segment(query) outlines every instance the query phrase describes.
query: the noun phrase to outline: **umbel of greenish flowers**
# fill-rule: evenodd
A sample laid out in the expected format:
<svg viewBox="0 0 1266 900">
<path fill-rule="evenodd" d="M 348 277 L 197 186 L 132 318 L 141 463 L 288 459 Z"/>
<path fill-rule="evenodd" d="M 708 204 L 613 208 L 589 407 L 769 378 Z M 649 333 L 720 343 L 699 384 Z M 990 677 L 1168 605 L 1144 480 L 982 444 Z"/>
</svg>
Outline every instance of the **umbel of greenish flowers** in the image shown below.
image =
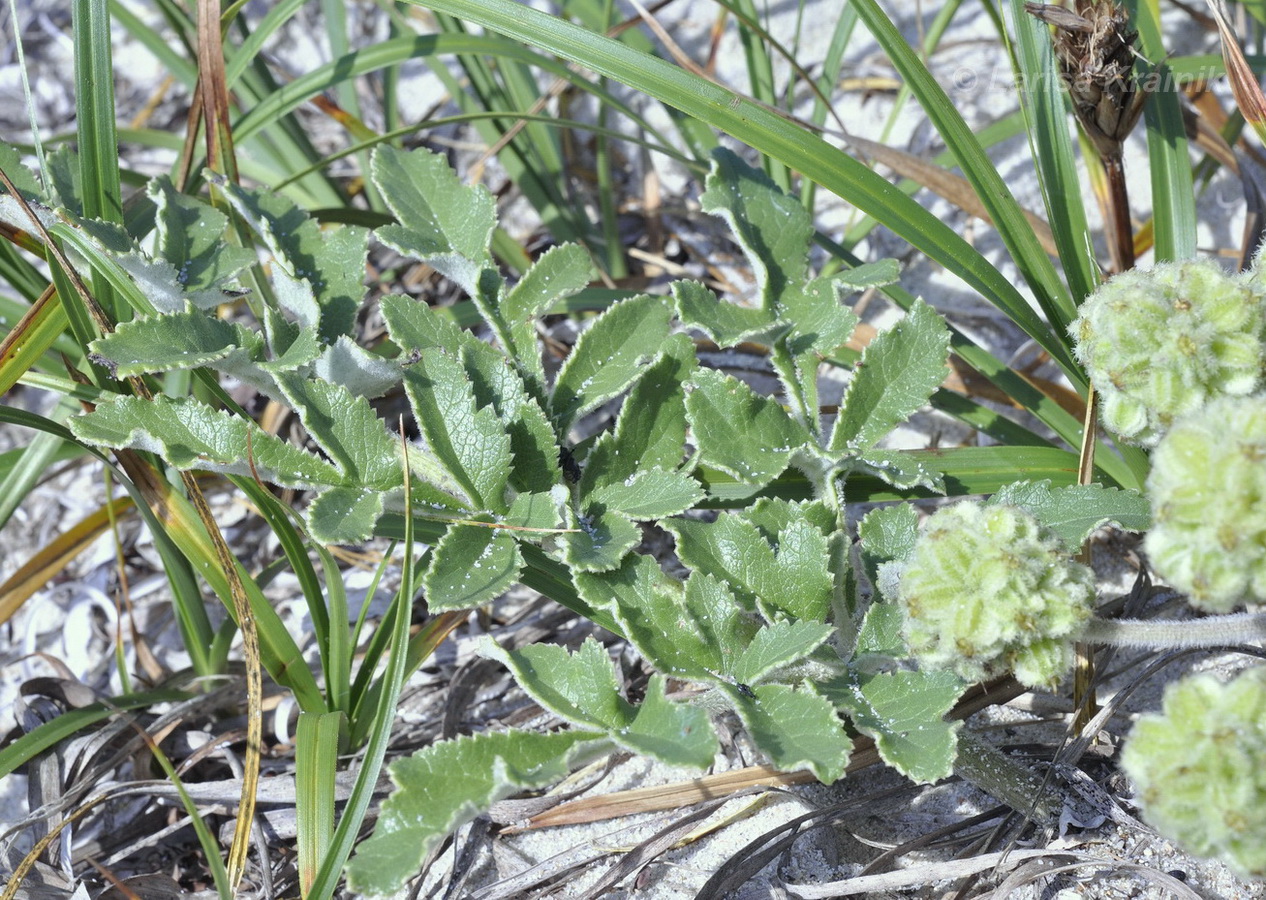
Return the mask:
<svg viewBox="0 0 1266 900">
<path fill-rule="evenodd" d="M 1177 418 L 1195 411 L 1217 396 L 1253 394 L 1263 382 L 1266 324 L 1266 283 L 1253 276 L 1228 274 L 1213 261 L 1166 262 L 1148 270 L 1129 270 L 1107 281 L 1083 303 L 1071 329 L 1076 341 L 1076 353 L 1100 396 L 1103 423 L 1124 440 L 1153 447 Z"/>
<path fill-rule="evenodd" d="M 1153 526 L 1144 543 L 1154 569 L 1172 585 L 1186 593 L 1193 604 L 1209 612 L 1226 613 L 1242 602 L 1266 602 L 1266 396 L 1220 398 L 1177 422 L 1155 449 L 1148 487 L 1153 513 Z"/>
<path fill-rule="evenodd" d="M 1122 754 L 1122 766 L 1134 781 L 1145 820 L 1198 855 L 1219 855 L 1243 876 L 1266 877 L 1266 668 L 1256 667 L 1225 683 L 1210 674 L 1192 676 L 1167 687 L 1160 713 L 1145 714 L 1136 724 Z"/>
<path fill-rule="evenodd" d="M 929 518 L 901 572 L 898 597 L 904 616 L 904 635 L 912 654 L 928 668 L 949 669 L 972 682 L 1011 670 L 1019 681 L 1031 687 L 1054 685 L 1073 665 L 1073 642 L 1091 613 L 1094 594 L 1094 573 L 1071 558 L 1060 541 L 1027 512 L 1011 506 L 964 502 L 941 509 Z"/>
</svg>

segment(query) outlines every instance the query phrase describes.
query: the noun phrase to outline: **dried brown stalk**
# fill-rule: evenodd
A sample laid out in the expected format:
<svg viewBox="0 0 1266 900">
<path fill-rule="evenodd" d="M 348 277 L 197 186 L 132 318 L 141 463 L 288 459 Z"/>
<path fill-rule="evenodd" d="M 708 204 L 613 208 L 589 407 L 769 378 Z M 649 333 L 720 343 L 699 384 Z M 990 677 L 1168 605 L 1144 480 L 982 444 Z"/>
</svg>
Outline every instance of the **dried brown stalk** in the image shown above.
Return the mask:
<svg viewBox="0 0 1266 900">
<path fill-rule="evenodd" d="M 1025 10 L 1054 28 L 1054 48 L 1061 75 L 1071 95 L 1075 115 L 1104 165 L 1108 186 L 1107 217 L 1114 268 L 1119 272 L 1134 266 L 1133 239 L 1123 165 L 1123 142 L 1136 125 L 1148 92 L 1141 88 L 1134 72 L 1136 31 L 1130 29 L 1125 11 L 1112 0 L 1074 0 L 1074 8 L 1029 2 Z"/>
</svg>

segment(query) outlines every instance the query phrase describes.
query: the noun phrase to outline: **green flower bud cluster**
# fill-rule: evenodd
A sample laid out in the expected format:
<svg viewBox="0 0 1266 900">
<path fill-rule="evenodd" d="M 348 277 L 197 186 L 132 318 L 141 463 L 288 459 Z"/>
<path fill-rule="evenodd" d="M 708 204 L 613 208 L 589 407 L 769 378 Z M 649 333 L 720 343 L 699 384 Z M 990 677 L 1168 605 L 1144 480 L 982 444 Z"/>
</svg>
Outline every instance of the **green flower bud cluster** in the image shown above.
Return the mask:
<svg viewBox="0 0 1266 900">
<path fill-rule="evenodd" d="M 1221 398 L 1175 424 L 1153 453 L 1153 467 L 1147 484 L 1155 522 L 1144 543 L 1153 566 L 1170 584 L 1186 593 L 1193 604 L 1210 612 L 1225 613 L 1244 601 L 1266 601 L 1266 396 Z"/>
<path fill-rule="evenodd" d="M 1256 667 L 1224 684 L 1212 675 L 1198 675 L 1170 685 L 1165 692 L 1162 712 L 1140 716 L 1122 753 L 1121 765 L 1137 786 L 1137 797 L 1147 821 L 1198 855 L 1219 856 L 1244 876 L 1266 876 L 1266 668 Z"/>
<path fill-rule="evenodd" d="M 1101 398 L 1101 415 L 1106 426 L 1127 441 L 1153 447 L 1178 417 L 1199 409 L 1215 396 L 1252 394 L 1261 386 L 1266 367 L 1266 281 L 1255 275 L 1228 275 L 1214 262 L 1205 260 L 1161 264 L 1150 270 L 1130 270 L 1112 278 L 1085 300 L 1071 329 L 1077 343 L 1076 354 Z"/>
<path fill-rule="evenodd" d="M 912 654 L 929 668 L 950 669 L 971 682 L 1010 670 L 1026 686 L 1052 686 L 1069 670 L 1073 661 L 1072 643 L 1090 614 L 1095 590 L 1093 572 L 1070 557 L 1060 541 L 1029 513 L 1016 507 L 965 502 L 941 509 L 929 518 L 901 572 L 898 598 L 904 614 L 904 635 Z"/>
</svg>

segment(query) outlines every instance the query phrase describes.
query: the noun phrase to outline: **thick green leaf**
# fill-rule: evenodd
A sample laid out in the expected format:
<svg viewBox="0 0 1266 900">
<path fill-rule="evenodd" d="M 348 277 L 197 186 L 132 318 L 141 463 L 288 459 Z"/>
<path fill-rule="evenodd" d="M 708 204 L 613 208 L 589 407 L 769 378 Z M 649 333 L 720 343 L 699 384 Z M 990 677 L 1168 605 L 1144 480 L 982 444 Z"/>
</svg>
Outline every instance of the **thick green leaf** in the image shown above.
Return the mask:
<svg viewBox="0 0 1266 900">
<path fill-rule="evenodd" d="M 693 388 L 686 396 L 686 408 L 702 461 L 750 485 L 761 487 L 785 470 L 794 451 L 811 440 L 807 430 L 793 422 L 780 405 L 773 400 L 756 394 L 743 382 L 713 370 L 702 369 L 695 372 L 691 380 Z"/>
<path fill-rule="evenodd" d="M 165 175 L 150 180 L 146 192 L 155 205 L 155 248 L 159 257 L 173 265 L 177 271 L 177 283 L 188 293 L 200 294 L 205 291 L 219 292 L 244 269 L 256 261 L 255 253 L 251 249 L 226 244 L 225 234 L 229 226 L 226 216 L 202 200 L 179 192 Z M 194 300 L 194 305 L 200 308 L 212 308 Z"/>
<path fill-rule="evenodd" d="M 863 553 L 884 560 L 903 560 L 913 549 L 918 531 L 918 512 L 911 504 L 901 503 L 872 510 L 862 520 L 859 526 L 859 532 Z"/>
<path fill-rule="evenodd" d="M 404 483 L 399 441 L 387 433 L 382 422 L 367 401 L 334 384 L 304 379 L 292 373 L 282 373 L 277 376 L 279 386 L 299 415 L 309 435 L 340 469 L 345 480 L 353 485 L 382 490 L 399 487 Z"/>
<path fill-rule="evenodd" d="M 943 719 L 967 687 L 958 677 L 947 671 L 933 672 L 894 671 L 860 676 L 847 687 L 836 691 L 826 684 L 821 689 L 845 710 L 858 729 L 873 738 L 883 760 L 916 783 L 930 783 L 952 775 L 957 745 L 956 733 L 962 726 L 961 722 L 948 723 Z"/>
<path fill-rule="evenodd" d="M 334 342 L 326 346 L 314 361 L 313 372 L 316 378 L 340 385 L 356 396 L 371 398 L 381 396 L 402 379 L 399 363 L 381 357 L 362 348 L 346 335 L 340 335 Z"/>
<path fill-rule="evenodd" d="M 949 334 L 941 317 L 923 302 L 917 301 L 903 320 L 887 331 L 880 333 L 867 347 L 847 389 L 832 435 L 830 447 L 834 450 L 866 450 L 878 443 L 889 431 L 927 403 L 928 399 L 946 377 Z"/>
<path fill-rule="evenodd" d="M 601 486 L 623 481 L 640 471 L 656 468 L 672 471 L 681 465 L 686 448 L 686 418 L 684 384 L 694 370 L 696 363 L 693 345 L 687 336 L 679 334 L 670 337 L 658 358 L 636 383 L 623 404 L 612 436 L 603 435 L 587 456 L 581 486 L 582 496 Z"/>
<path fill-rule="evenodd" d="M 1026 509 L 1061 538 L 1069 548 L 1078 548 L 1092 532 L 1105 523 L 1112 523 L 1128 531 L 1143 532 L 1152 525 L 1151 507 L 1147 497 L 1135 491 L 1107 488 L 1097 485 L 1072 485 L 1053 488 L 1048 480 L 1037 482 L 1018 482 L 1004 487 L 991 498 L 990 503 L 1008 504 Z"/>
<path fill-rule="evenodd" d="M 702 572 L 693 572 L 684 586 L 666 577 L 652 557 L 632 553 L 614 570 L 598 574 L 576 573 L 575 583 L 582 596 L 593 605 L 613 609 L 626 635 L 642 656 L 666 674 L 695 681 L 722 682 L 756 635 L 758 625 L 736 600 L 724 581 Z"/>
<path fill-rule="evenodd" d="M 952 673 L 894 670 L 893 662 L 909 656 L 902 634 L 902 612 L 895 603 L 874 602 L 866 613 L 848 675 L 820 683 L 819 690 L 841 709 L 846 711 L 860 730 L 874 738 L 882 758 L 910 778 L 924 784 L 945 778 L 951 773 L 956 752 L 956 733 L 962 723 L 946 723 L 943 718 L 968 686 Z M 904 539 L 898 534 L 897 545 Z"/>
<path fill-rule="evenodd" d="M 762 608 L 766 616 L 772 620 L 779 613 L 815 622 L 824 622 L 829 614 L 834 584 L 829 565 L 828 540 L 818 528 L 806 521 L 792 521 L 778 533 L 776 547 L 778 576 L 786 586 L 794 589 L 779 596 L 765 596 Z"/>
<path fill-rule="evenodd" d="M 523 278 L 506 293 L 501 305 L 501 312 L 510 324 L 524 323 L 547 313 L 557 302 L 578 292 L 587 286 L 591 279 L 592 265 L 587 251 L 578 244 L 567 244 L 549 248 L 524 274 Z"/>
<path fill-rule="evenodd" d="M 797 502 L 765 497 L 759 499 L 743 512 L 743 518 L 755 525 L 769 542 L 777 542 L 778 536 L 794 522 L 810 523 L 825 536 L 830 537 L 837 528 L 835 516 L 825 504 L 819 501 Z"/>
<path fill-rule="evenodd" d="M 701 330 L 720 347 L 728 348 L 745 341 L 759 341 L 767 343 L 787 329 L 787 324 L 780 322 L 772 309 L 747 307 L 724 301 L 717 297 L 713 291 L 695 280 L 673 282 L 672 291 L 679 317 L 685 325 Z"/>
<path fill-rule="evenodd" d="M 349 544 L 364 541 L 373 533 L 373 528 L 384 509 L 384 496 L 381 491 L 350 487 L 330 489 L 314 498 L 307 510 L 308 528 L 317 541 L 329 544 Z"/>
<path fill-rule="evenodd" d="M 380 227 L 375 233 L 379 240 L 401 253 L 427 262 L 474 297 L 479 294 L 481 275 L 492 263 L 489 247 L 496 220 L 495 200 L 483 185 L 464 186 L 444 157 L 426 150 L 402 151 L 383 144 L 374 153 L 371 168 L 373 180 L 400 224 Z"/>
<path fill-rule="evenodd" d="M 550 411 L 559 432 L 564 434 L 578 416 L 617 396 L 628 388 L 649 363 L 657 357 L 668 335 L 672 311 L 662 297 L 642 295 L 615 303 L 582 334 L 559 373 L 554 386 Z"/>
<path fill-rule="evenodd" d="M 634 473 L 621 482 L 608 484 L 599 488 L 587 499 L 636 520 L 656 519 L 678 514 L 692 507 L 706 496 L 697 481 L 685 474 L 655 468 Z"/>
<path fill-rule="evenodd" d="M 724 672 L 735 680 L 749 686 L 756 685 L 778 669 L 804 658 L 829 638 L 836 630 L 832 625 L 808 621 L 780 621 L 761 628 L 755 635 L 751 642 Z"/>
<path fill-rule="evenodd" d="M 200 309 L 212 309 L 226 300 L 221 290 L 205 288 L 185 290 L 178 267 L 164 259 L 156 259 L 144 252 L 120 225 L 91 219 L 75 219 L 75 225 L 82 238 L 103 252 L 132 279 L 147 301 L 138 311 L 168 313 L 183 311 L 188 303 Z M 29 228 L 30 224 L 22 215 L 22 227 Z"/>
<path fill-rule="evenodd" d="M 711 764 L 716 750 L 716 738 L 704 709 L 667 701 L 663 676 L 652 677 L 643 705 L 635 706 L 622 697 L 613 663 L 601 644 L 589 637 L 573 655 L 562 647 L 549 644 L 530 645 L 517 651 L 506 651 L 490 640 L 484 644 L 484 653 L 508 666 L 517 681 L 542 707 L 578 727 L 605 732 L 611 740 L 635 752 L 648 754 L 670 764 L 702 768 Z"/>
<path fill-rule="evenodd" d="M 563 561 L 579 572 L 599 572 L 617 568 L 622 560 L 642 539 L 641 530 L 626 516 L 614 511 L 600 511 L 591 507 L 586 514 L 576 517 L 575 531 L 560 536 Z"/>
<path fill-rule="evenodd" d="M 513 367 L 496 348 L 459 329 L 450 321 L 438 315 L 425 304 L 401 295 L 391 295 L 382 299 L 381 307 L 393 340 L 409 356 L 420 356 L 429 350 L 440 349 L 459 354 L 478 407 L 491 406 L 501 418 L 509 435 L 514 466 L 510 481 L 516 489 L 536 492 L 547 491 L 560 481 L 557 440 L 547 418 Z"/>
<path fill-rule="evenodd" d="M 611 739 L 632 752 L 649 756 L 669 765 L 704 769 L 713 765 L 718 749 L 717 737 L 707 711 L 701 707 L 668 700 L 666 696 L 666 678 L 657 674 L 650 677 L 645 695 L 632 722 L 623 730 L 608 733 Z"/>
<path fill-rule="evenodd" d="M 504 524 L 519 528 L 542 529 L 553 529 L 560 528 L 563 520 L 562 510 L 569 500 L 566 489 L 560 485 L 551 491 L 536 493 L 522 493 L 515 497 L 508 511 L 500 520 Z"/>
<path fill-rule="evenodd" d="M 773 765 L 783 771 L 808 770 L 824 783 L 829 784 L 843 776 L 852 747 L 852 741 L 845 732 L 840 719 L 831 703 L 805 686 L 796 689 L 786 685 L 768 684 L 754 687 L 755 698 L 741 696 L 735 704 L 738 714 L 756 743 L 769 757 Z"/>
<path fill-rule="evenodd" d="M 792 332 L 787 337 L 787 350 L 797 357 L 806 357 L 807 377 L 816 378 L 817 364 L 824 357 L 834 354 L 847 343 L 857 325 L 858 317 L 853 311 L 841 304 L 841 281 L 835 277 L 823 276 L 805 283 L 790 286 L 777 301 L 782 319 L 792 324 Z"/>
<path fill-rule="evenodd" d="M 274 256 L 274 281 L 284 275 L 311 291 L 319 310 L 319 321 L 302 322 L 316 328 L 322 340 L 329 343 L 354 331 L 355 319 L 364 297 L 368 230 L 356 225 L 323 226 L 282 194 L 261 189 L 253 191 L 226 183 L 223 188 L 235 208 L 258 233 Z"/>
<path fill-rule="evenodd" d="M 517 583 L 523 562 L 517 544 L 509 532 L 505 530 L 464 524 L 451 526 L 434 549 L 431 562 L 423 579 L 428 605 L 433 612 L 468 609 L 490 602 Z"/>
<path fill-rule="evenodd" d="M 92 342 L 89 346 L 101 365 L 106 365 L 116 377 L 126 378 L 137 375 L 191 369 L 209 365 L 237 372 L 256 369 L 255 382 L 265 378 L 271 386 L 271 379 L 254 365 L 265 356 L 263 340 L 255 333 L 243 327 L 182 306 L 181 310 L 167 315 L 136 319 L 122 323 L 111 333 Z"/>
<path fill-rule="evenodd" d="M 524 790 L 543 787 L 566 776 L 572 767 L 609 750 L 610 745 L 580 731 L 545 734 L 509 732 L 478 735 L 437 743 L 390 765 L 389 771 L 396 788 L 384 804 L 372 837 L 360 844 L 347 870 L 349 885 L 358 892 L 383 895 L 396 890 L 417 873 L 426 855 L 449 833 L 501 799 Z"/>
<path fill-rule="evenodd" d="M 505 487 L 510 474 L 512 460 L 510 438 L 492 408 L 476 409 L 473 389 L 460 362 L 448 353 L 430 350 L 404 371 L 405 386 L 417 421 L 433 454 L 467 495 L 475 507 L 500 512 L 506 511 Z"/>
<path fill-rule="evenodd" d="M 748 165 L 729 149 L 717 148 L 713 153 L 713 166 L 706 180 L 706 189 L 699 199 L 703 211 L 725 218 L 753 267 L 762 309 L 772 310 L 787 288 L 804 281 L 814 229 L 809 213 L 798 200 L 782 192 L 764 172 Z"/>
<path fill-rule="evenodd" d="M 605 731 L 626 727 L 633 718 L 634 708 L 621 694 L 613 663 L 603 646 L 591 637 L 585 640 L 574 654 L 562 646 L 544 643 L 529 645 L 515 651 L 508 651 L 486 638 L 481 647 L 483 654 L 506 665 L 518 683 L 543 708 L 569 723 L 588 730 Z"/>
<path fill-rule="evenodd" d="M 685 565 L 724 580 L 748 607 L 758 609 L 771 621 L 786 615 L 817 621 L 825 620 L 833 592 L 833 580 L 830 573 L 826 537 L 819 528 L 804 520 L 794 520 L 775 537 L 774 547 L 755 525 L 734 514 L 723 514 L 714 522 L 685 519 L 666 520 L 660 524 L 675 536 L 678 557 Z"/>
<path fill-rule="evenodd" d="M 521 280 L 500 299 L 499 311 L 508 328 L 513 344 L 509 350 L 521 366 L 533 375 L 538 384 L 544 384 L 544 371 L 537 343 L 535 321 L 560 301 L 584 289 L 591 279 L 592 263 L 586 248 L 577 244 L 565 244 L 550 248 L 525 272 Z"/>
<path fill-rule="evenodd" d="M 172 398 L 160 395 L 149 401 L 126 396 L 98 405 L 94 411 L 68 420 L 67 425 L 79 440 L 98 446 L 139 449 L 153 452 L 177 468 L 206 470 L 246 476 L 252 475 L 247 452 L 247 434 L 249 430 L 251 459 L 261 478 L 287 487 L 310 488 L 339 484 L 344 480 L 336 468 L 320 458 L 267 433 L 253 423 L 188 398 Z"/>
<path fill-rule="evenodd" d="M 670 519 L 660 524 L 675 537 L 677 555 L 684 564 L 697 571 L 711 575 L 721 580 L 734 590 L 747 609 L 754 611 L 762 598 L 781 595 L 795 588 L 780 584 L 776 556 L 774 550 L 755 526 L 736 515 L 723 513 L 713 523 L 692 519 Z"/>
<path fill-rule="evenodd" d="M 890 450 L 868 449 L 856 461 L 855 470 L 871 474 L 898 489 L 904 491 L 917 487 L 921 487 L 938 494 L 944 494 L 946 490 L 943 475 L 926 461 L 907 452 Z"/>
<path fill-rule="evenodd" d="M 47 205 L 48 198 L 34 173 L 22 162 L 22 153 L 7 142 L 0 141 L 0 166 L 21 194 L 28 200 L 37 200 Z M 0 187 L 0 194 L 7 194 L 7 189 Z"/>
</svg>

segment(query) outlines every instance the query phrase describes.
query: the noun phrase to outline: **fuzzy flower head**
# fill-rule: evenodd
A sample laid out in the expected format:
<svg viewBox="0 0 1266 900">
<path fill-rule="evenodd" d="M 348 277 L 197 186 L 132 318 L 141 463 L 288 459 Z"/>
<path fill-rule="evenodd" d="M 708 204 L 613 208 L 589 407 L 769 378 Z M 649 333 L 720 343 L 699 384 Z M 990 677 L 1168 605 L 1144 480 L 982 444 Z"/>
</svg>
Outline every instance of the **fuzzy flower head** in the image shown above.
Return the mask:
<svg viewBox="0 0 1266 900">
<path fill-rule="evenodd" d="M 1211 675 L 1196 675 L 1170 685 L 1164 695 L 1162 712 L 1140 716 L 1122 753 L 1121 764 L 1135 784 L 1145 820 L 1198 855 L 1221 857 L 1242 876 L 1266 877 L 1266 668 L 1256 667 L 1241 674 L 1228 684 Z"/>
<path fill-rule="evenodd" d="M 1174 586 L 1188 594 L 1192 604 L 1211 612 L 1226 612 L 1243 602 L 1266 602 L 1266 396 L 1221 398 L 1175 424 L 1153 453 L 1153 467 L 1147 483 L 1155 522 L 1144 543 L 1155 570 Z"/>
<path fill-rule="evenodd" d="M 1010 670 L 1024 685 L 1051 686 L 1070 669 L 1073 659 L 1072 644 L 1091 611 L 1094 591 L 1093 573 L 1068 555 L 1058 538 L 1043 528 L 1031 514 L 1015 507 L 965 502 L 940 509 L 927 522 L 901 572 L 898 598 L 904 614 L 904 635 L 912 653 L 929 668 L 950 669 L 971 682 Z"/>
<path fill-rule="evenodd" d="M 1185 261 L 1161 264 L 1150 270 L 1131 270 L 1114 277 L 1087 298 L 1071 328 L 1077 343 L 1076 351 L 1102 401 L 1102 419 L 1108 428 L 1130 442 L 1153 447 L 1177 417 L 1198 409 L 1216 396 L 1252 394 L 1262 384 L 1266 357 L 1266 281 L 1227 274 L 1213 261 Z"/>
</svg>

